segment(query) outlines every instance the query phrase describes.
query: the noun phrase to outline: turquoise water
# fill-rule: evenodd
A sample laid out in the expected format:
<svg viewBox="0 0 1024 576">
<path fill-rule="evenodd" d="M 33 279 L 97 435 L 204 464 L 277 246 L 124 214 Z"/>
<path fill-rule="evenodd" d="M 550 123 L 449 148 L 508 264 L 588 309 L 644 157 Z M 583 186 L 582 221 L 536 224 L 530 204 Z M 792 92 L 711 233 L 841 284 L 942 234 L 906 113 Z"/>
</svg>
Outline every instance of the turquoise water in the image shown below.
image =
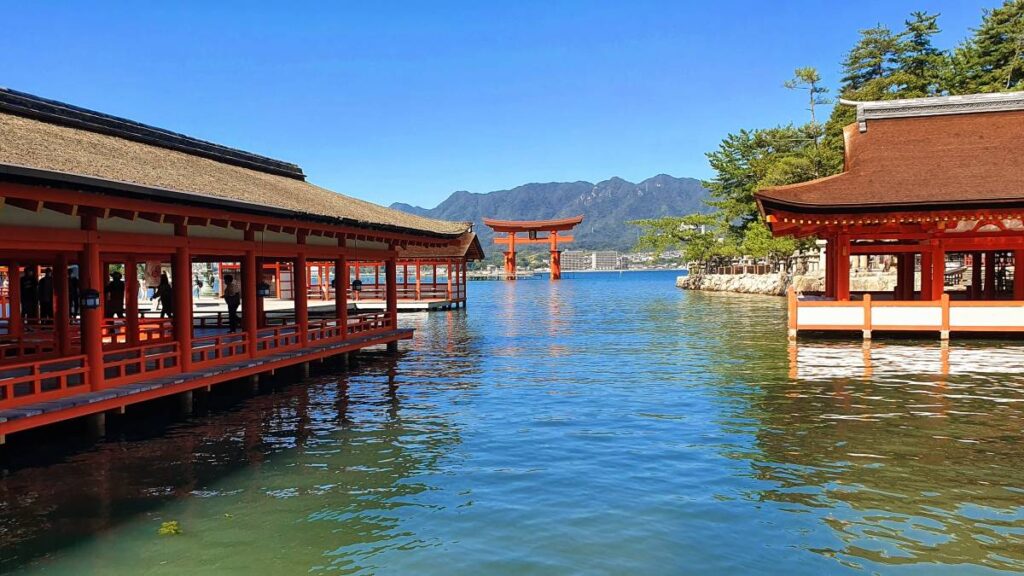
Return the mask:
<svg viewBox="0 0 1024 576">
<path fill-rule="evenodd" d="M 419 331 L 397 358 L 373 355 L 354 371 L 327 374 L 251 398 L 214 395 L 209 413 L 184 420 L 131 419 L 109 440 L 60 457 L 12 467 L 0 481 L 0 570 L 29 574 L 835 574 L 847 573 L 976 574 L 1024 572 L 1024 348 L 1014 343 L 955 342 L 945 351 L 934 341 L 881 341 L 865 351 L 859 343 L 809 341 L 792 350 L 786 343 L 782 298 L 679 292 L 668 273 L 586 274 L 554 284 L 544 280 L 470 283 L 470 309 L 402 318 Z M 157 536 L 160 523 L 174 520 L 183 528 L 179 536 Z"/>
</svg>

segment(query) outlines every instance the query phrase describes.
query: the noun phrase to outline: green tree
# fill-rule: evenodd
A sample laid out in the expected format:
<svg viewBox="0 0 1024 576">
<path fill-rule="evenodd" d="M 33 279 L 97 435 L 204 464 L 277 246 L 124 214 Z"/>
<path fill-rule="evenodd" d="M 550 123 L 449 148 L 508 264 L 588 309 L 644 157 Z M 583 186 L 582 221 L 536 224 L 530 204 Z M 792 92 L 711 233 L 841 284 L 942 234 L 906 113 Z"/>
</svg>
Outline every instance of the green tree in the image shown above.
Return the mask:
<svg viewBox="0 0 1024 576">
<path fill-rule="evenodd" d="M 900 36 L 900 42 L 894 57 L 896 68 L 893 74 L 894 94 L 902 98 L 924 97 L 942 94 L 947 88 L 945 80 L 950 66 L 949 55 L 944 51 L 937 49 L 932 42 L 934 36 L 940 32 L 937 21 L 939 15 L 922 12 L 913 12 L 909 20 L 904 21 L 906 28 Z"/>
<path fill-rule="evenodd" d="M 816 125 L 816 106 L 831 103 L 831 100 L 824 96 L 828 92 L 827 88 L 821 86 L 821 79 L 820 75 L 816 69 L 812 67 L 797 68 L 794 72 L 794 77 L 784 83 L 784 87 L 791 90 L 806 90 L 808 93 L 808 112 L 809 110 L 812 125 Z"/>
<path fill-rule="evenodd" d="M 682 251 L 684 259 L 688 262 L 697 262 L 704 266 L 714 258 L 735 255 L 735 250 L 718 232 L 721 220 L 717 215 L 697 213 L 679 217 L 667 217 L 639 220 L 629 222 L 642 229 L 636 247 L 637 251 L 651 251 L 658 255 L 668 250 L 678 249 Z"/>
<path fill-rule="evenodd" d="M 953 65 L 952 91 L 959 94 L 1024 90 L 1024 0 L 1006 0 L 1001 7 L 985 11 L 981 25 L 973 31 L 973 36 L 958 47 L 954 52 Z"/>
<path fill-rule="evenodd" d="M 766 225 L 759 221 L 747 228 L 740 248 L 742 253 L 755 258 L 768 260 L 772 264 L 789 259 L 799 247 L 797 241 L 790 237 L 775 238 Z"/>
</svg>

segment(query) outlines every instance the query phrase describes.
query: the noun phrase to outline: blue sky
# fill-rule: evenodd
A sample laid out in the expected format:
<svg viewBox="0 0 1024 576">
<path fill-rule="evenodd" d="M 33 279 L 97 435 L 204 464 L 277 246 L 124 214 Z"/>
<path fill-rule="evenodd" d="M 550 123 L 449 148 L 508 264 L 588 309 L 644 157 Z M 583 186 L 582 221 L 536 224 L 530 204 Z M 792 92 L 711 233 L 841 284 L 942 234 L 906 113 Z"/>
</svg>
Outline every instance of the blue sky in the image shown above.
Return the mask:
<svg viewBox="0 0 1024 576">
<path fill-rule="evenodd" d="M 484 192 L 530 182 L 600 180 L 616 175 L 635 181 L 660 173 L 698 177 L 711 175 L 704 156 L 731 130 L 805 120 L 803 95 L 780 87 L 798 66 L 816 66 L 834 88 L 841 58 L 856 40 L 857 30 L 882 23 L 897 29 L 914 9 L 942 13 L 940 46 L 951 47 L 980 22 L 982 9 L 1002 0 L 709 1 L 515 2 L 297 2 L 263 6 L 259 2 L 133 3 L 20 2 L 6 7 L 0 85 L 58 99 L 300 164 L 314 183 L 379 203 L 400 201 L 432 207 L 457 189 Z"/>
</svg>

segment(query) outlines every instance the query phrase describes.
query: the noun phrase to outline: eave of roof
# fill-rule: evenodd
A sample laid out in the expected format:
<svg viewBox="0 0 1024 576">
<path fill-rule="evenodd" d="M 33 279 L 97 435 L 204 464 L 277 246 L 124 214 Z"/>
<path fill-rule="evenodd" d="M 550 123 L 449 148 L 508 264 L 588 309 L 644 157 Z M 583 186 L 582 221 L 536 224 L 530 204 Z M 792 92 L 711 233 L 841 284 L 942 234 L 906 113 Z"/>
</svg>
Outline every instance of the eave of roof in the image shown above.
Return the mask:
<svg viewBox="0 0 1024 576">
<path fill-rule="evenodd" d="M 561 230 L 569 229 L 581 223 L 584 217 L 583 215 L 574 217 L 559 219 L 527 221 L 519 221 L 503 220 L 484 218 L 483 220 L 484 224 L 497 231 L 507 231 L 511 230 L 526 231 L 538 231 Z"/>
</svg>

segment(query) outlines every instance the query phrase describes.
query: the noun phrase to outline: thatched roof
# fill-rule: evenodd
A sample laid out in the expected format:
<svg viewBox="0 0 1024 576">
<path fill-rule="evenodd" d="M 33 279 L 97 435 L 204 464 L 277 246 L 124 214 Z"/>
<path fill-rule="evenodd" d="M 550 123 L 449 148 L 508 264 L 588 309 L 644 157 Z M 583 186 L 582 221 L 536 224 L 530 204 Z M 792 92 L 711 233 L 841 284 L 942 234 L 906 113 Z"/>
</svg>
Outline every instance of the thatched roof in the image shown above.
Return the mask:
<svg viewBox="0 0 1024 576">
<path fill-rule="evenodd" d="M 339 194 L 306 182 L 298 166 L 247 153 L 125 120 L 68 106 L 16 92 L 0 89 L 0 168 L 26 168 L 61 175 L 83 176 L 115 183 L 136 185 L 131 189 L 141 196 L 146 190 L 183 193 L 201 203 L 202 199 L 236 202 L 241 210 L 247 207 L 286 211 L 318 221 L 329 220 L 357 226 L 427 233 L 432 235 L 455 236 L 469 231 L 470 223 L 437 220 L 409 214 Z"/>
</svg>

